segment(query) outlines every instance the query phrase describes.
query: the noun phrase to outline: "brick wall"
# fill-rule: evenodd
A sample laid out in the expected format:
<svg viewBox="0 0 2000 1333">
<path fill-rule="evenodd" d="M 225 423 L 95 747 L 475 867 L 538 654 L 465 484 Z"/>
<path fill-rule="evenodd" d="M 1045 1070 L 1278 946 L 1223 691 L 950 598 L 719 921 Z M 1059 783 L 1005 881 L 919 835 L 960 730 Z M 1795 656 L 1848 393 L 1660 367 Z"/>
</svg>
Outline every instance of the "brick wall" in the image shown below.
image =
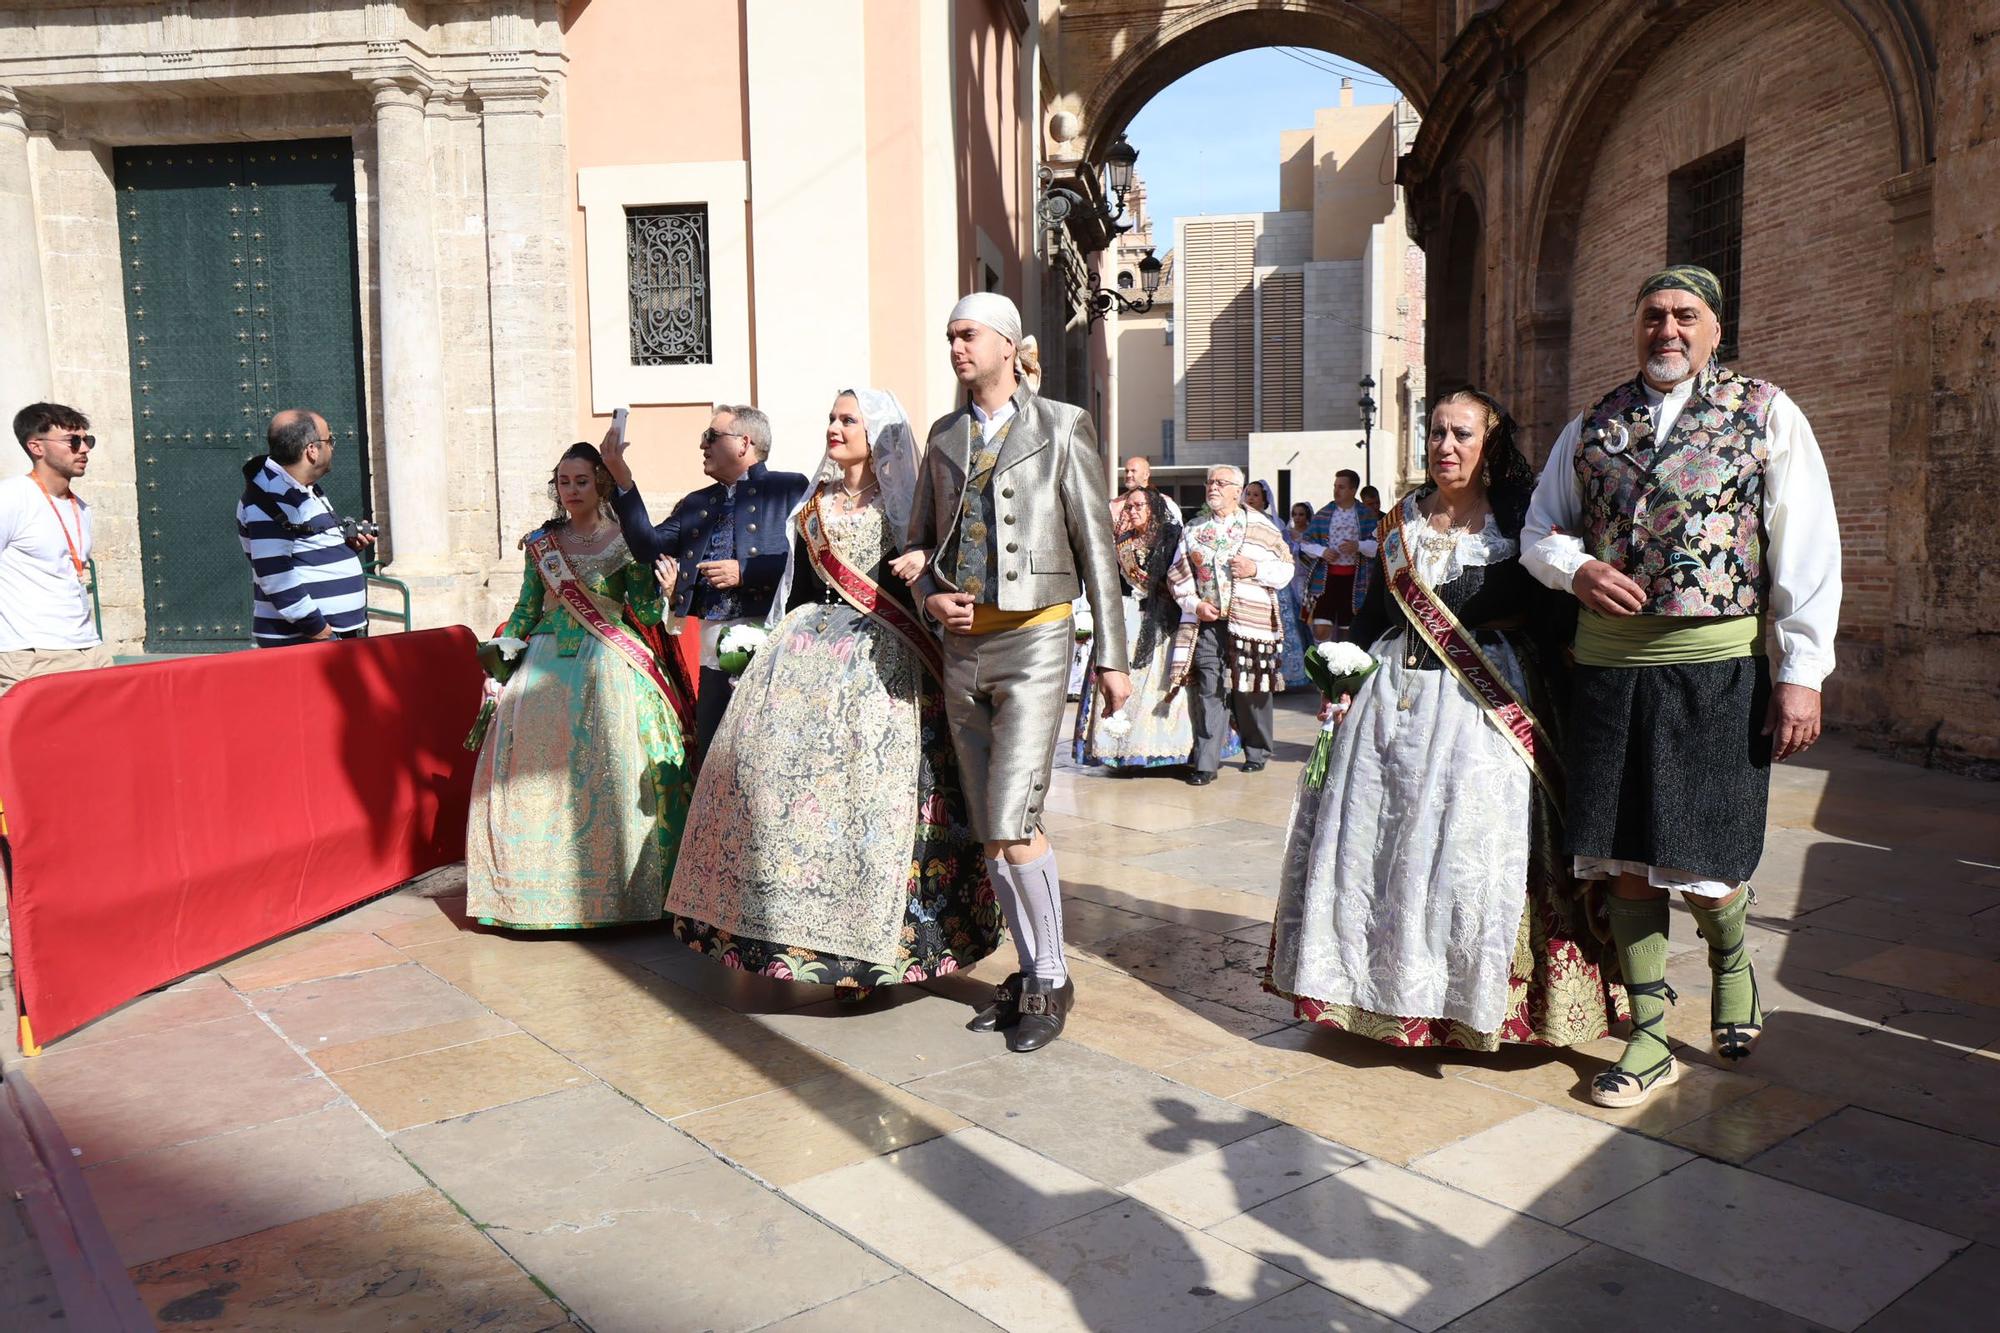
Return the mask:
<svg viewBox="0 0 2000 1333">
<path fill-rule="evenodd" d="M 1828 460 L 1842 529 L 1845 580 L 1838 673 L 1829 687 L 1829 708 L 1840 721 L 1869 722 L 1882 705 L 1882 644 L 1892 585 L 1886 552 L 1890 359 L 1882 342 L 1890 325 L 1894 260 L 1881 184 L 1897 173 L 1890 108 L 1859 40 L 1810 0 L 1760 0 L 1736 5 L 1668 45 L 1636 84 L 1596 163 L 1579 227 L 1570 350 L 1572 414 L 1634 372 L 1632 296 L 1643 277 L 1667 258 L 1667 173 L 1740 137 L 1745 151 L 1742 302 L 1737 369 L 1778 382 L 1805 410 Z"/>
</svg>

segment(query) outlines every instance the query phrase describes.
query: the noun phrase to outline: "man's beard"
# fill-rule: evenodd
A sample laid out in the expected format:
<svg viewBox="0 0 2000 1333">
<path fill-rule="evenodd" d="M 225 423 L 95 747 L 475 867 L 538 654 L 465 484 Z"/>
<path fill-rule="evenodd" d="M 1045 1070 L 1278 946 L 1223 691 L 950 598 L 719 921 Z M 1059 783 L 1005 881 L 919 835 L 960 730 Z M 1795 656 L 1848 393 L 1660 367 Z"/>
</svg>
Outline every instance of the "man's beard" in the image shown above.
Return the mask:
<svg viewBox="0 0 2000 1333">
<path fill-rule="evenodd" d="M 1684 349 L 1665 352 L 1656 352 L 1645 362 L 1645 374 L 1656 381 L 1676 382 L 1689 375 L 1692 365 L 1692 359 Z"/>
</svg>

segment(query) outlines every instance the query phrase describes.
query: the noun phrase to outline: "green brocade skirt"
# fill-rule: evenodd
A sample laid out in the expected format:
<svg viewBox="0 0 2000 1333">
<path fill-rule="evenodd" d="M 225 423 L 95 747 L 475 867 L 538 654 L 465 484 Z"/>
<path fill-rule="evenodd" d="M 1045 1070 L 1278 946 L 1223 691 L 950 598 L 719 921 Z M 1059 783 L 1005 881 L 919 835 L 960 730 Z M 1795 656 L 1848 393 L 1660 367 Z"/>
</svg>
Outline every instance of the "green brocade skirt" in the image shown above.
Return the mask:
<svg viewBox="0 0 2000 1333">
<path fill-rule="evenodd" d="M 563 929 L 659 920 L 685 821 L 690 789 L 682 732 L 670 705 L 632 667 L 594 638 L 586 638 L 575 656 L 560 656 L 555 635 L 538 633 L 502 694 L 478 762 L 471 799 L 467 845 L 468 915 L 490 925 L 535 929 Z"/>
</svg>

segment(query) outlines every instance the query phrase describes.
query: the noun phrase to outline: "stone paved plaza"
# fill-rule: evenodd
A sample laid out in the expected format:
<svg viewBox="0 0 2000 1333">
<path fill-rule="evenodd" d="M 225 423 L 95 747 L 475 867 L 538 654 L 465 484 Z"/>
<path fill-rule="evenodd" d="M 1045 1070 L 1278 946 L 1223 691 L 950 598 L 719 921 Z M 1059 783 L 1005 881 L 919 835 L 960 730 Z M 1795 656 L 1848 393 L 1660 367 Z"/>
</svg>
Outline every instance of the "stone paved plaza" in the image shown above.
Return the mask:
<svg viewBox="0 0 2000 1333">
<path fill-rule="evenodd" d="M 56 1114 L 144 1301 L 165 1328 L 249 1330 L 876 1330 L 1104 1330 L 1951 1329 L 1989 1326 L 2000 1282 L 2000 787 L 1898 765 L 1835 738 L 1777 775 L 1752 939 L 1771 1019 L 1763 1047 L 1743 1072 L 1723 1072 L 1705 1055 L 1706 969 L 1685 914 L 1676 913 L 1673 1029 L 1686 1067 L 1679 1084 L 1634 1113 L 1595 1109 L 1578 1090 L 1618 1047 L 1476 1056 L 1400 1052 L 1304 1028 L 1258 986 L 1283 825 L 1312 724 L 1300 698 L 1282 714 L 1279 762 L 1198 791 L 1170 778 L 1059 771 L 1053 797 L 1079 1003 L 1065 1040 L 1031 1057 L 961 1029 L 969 1004 L 1004 965 L 838 1009 L 823 990 L 730 974 L 656 931 L 529 940 L 469 927 L 451 871 L 154 994 L 18 1063 Z"/>
</svg>

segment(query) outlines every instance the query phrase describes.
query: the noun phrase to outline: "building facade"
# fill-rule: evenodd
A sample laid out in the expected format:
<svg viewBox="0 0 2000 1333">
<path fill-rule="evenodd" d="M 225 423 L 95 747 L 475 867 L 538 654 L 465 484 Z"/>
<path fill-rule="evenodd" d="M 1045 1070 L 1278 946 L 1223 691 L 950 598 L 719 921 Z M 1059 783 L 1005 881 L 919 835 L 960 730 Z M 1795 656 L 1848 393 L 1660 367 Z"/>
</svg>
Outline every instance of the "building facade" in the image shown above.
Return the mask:
<svg viewBox="0 0 2000 1333">
<path fill-rule="evenodd" d="M 94 504 L 105 637 L 121 650 L 211 651 L 247 643 L 249 593 L 230 513 L 269 414 L 288 405 L 317 408 L 338 440 L 329 494 L 343 512 L 380 521 L 387 572 L 410 585 L 416 624 L 495 625 L 520 587 L 519 538 L 549 512 L 548 475 L 563 446 L 602 435 L 616 406 L 631 406 L 635 471 L 658 504 L 702 483 L 695 441 L 715 402 L 758 402 L 775 421 L 774 465 L 805 469 L 820 456 L 826 407 L 841 387 L 891 387 L 920 426 L 955 398 L 938 326 L 957 294 L 977 286 L 1028 298 L 1037 16 L 1020 0 L 818 0 L 808 6 L 737 0 L 670 6 L 639 0 L 181 0 L 156 5 L 0 0 L 0 404 L 54 397 L 86 410 L 103 440 L 83 493 Z"/>
<path fill-rule="evenodd" d="M 1424 396 L 1422 251 L 1411 238 L 1392 164 L 1417 131 L 1417 118 L 1406 102 L 1356 107 L 1348 83 L 1338 105 L 1315 111 L 1312 128 L 1286 132 L 1277 148 L 1278 211 L 1175 219 L 1175 465 L 1195 469 L 1228 462 L 1271 481 L 1284 501 L 1296 494 L 1319 505 L 1332 497 L 1335 472 L 1351 468 L 1391 498 L 1423 475 L 1420 423 Z M 1372 428 L 1364 428 L 1359 402 L 1366 393 L 1374 405 Z"/>
<path fill-rule="evenodd" d="M 1626 6 L 1575 0 L 1164 0 L 1140 13 L 1123 0 L 1064 0 L 1043 41 L 1052 75 L 1043 149 L 1056 171 L 1085 171 L 1149 97 L 1192 68 L 1231 52 L 1271 44 L 1317 47 L 1355 60 L 1393 79 L 1423 119 L 1398 165 L 1414 236 L 1425 248 L 1427 382 L 1480 381 L 1508 402 L 1538 457 L 1568 419 L 1632 373 L 1632 296 L 1644 274 L 1674 259 L 1701 258 L 1723 269 L 1733 295 L 1731 364 L 1788 388 L 1811 419 L 1829 462 L 1842 526 L 1848 591 L 1827 702 L 1830 719 L 1929 752 L 2000 758 L 1999 523 L 1990 470 L 2000 406 L 1989 350 L 2000 323 L 2000 238 L 1986 217 L 2000 180 L 2000 142 L 1989 129 L 2000 86 L 2000 0 L 1671 0 Z"/>
</svg>

